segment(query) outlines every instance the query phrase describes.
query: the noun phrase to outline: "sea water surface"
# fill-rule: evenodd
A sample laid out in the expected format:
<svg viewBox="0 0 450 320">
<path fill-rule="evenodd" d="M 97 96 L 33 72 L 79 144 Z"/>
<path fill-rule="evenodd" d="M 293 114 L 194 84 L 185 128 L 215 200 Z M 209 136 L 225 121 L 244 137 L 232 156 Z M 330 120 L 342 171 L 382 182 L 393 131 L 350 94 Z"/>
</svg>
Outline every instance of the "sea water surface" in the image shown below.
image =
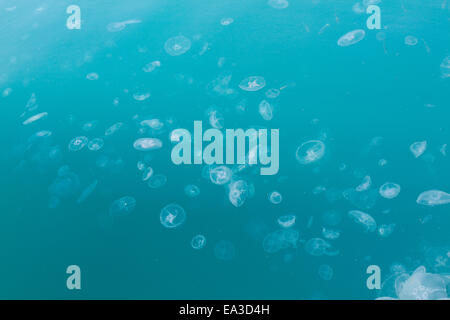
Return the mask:
<svg viewBox="0 0 450 320">
<path fill-rule="evenodd" d="M 304 0 L 143 1 L 82 0 L 0 0 L 0 107 L 1 113 L 0 298 L 63 299 L 437 299 L 449 297 L 450 251 L 450 162 L 448 145 L 450 141 L 450 3 L 445 0 L 382 0 L 346 1 Z M 280 129 L 280 165 L 277 175 L 260 175 L 260 165 L 174 165 L 170 153 L 178 137 L 172 131 L 182 127 L 192 132 L 194 120 L 203 121 L 203 128 Z M 68 290 L 66 268 L 76 264 L 81 270 L 81 290 Z M 80 29 L 67 28 L 68 6 L 78 5 L 81 15 Z M 381 29 L 368 29 L 368 5 L 380 7 Z M 378 266 L 381 272 L 381 288 L 369 289 L 367 267 Z"/>
</svg>

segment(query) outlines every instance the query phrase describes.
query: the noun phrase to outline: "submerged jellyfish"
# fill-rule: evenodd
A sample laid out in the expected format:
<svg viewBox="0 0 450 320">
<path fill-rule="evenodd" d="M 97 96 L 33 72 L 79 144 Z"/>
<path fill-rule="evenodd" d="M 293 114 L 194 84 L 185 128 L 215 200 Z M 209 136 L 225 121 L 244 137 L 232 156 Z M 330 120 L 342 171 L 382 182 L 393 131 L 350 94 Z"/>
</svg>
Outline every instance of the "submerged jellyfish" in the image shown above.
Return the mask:
<svg viewBox="0 0 450 320">
<path fill-rule="evenodd" d="M 411 276 L 405 273 L 400 274 L 395 281 L 395 288 L 398 298 L 402 300 L 430 300 L 447 299 L 447 288 L 448 280 L 443 275 L 427 273 L 424 266 L 420 266 L 413 272 Z"/>
<path fill-rule="evenodd" d="M 296 216 L 292 214 L 288 214 L 290 215 L 284 215 L 277 218 L 277 222 L 281 227 L 286 228 L 292 227 L 295 224 L 296 220 Z"/>
<path fill-rule="evenodd" d="M 415 37 L 411 35 L 409 35 L 405 37 L 404 41 L 405 45 L 412 46 L 413 46 L 417 45 L 418 41 L 419 40 Z"/>
<path fill-rule="evenodd" d="M 379 194 L 383 197 L 387 199 L 392 199 L 396 197 L 397 197 L 401 190 L 401 186 L 395 183 L 387 182 L 386 183 L 379 187 Z"/>
<path fill-rule="evenodd" d="M 222 24 L 220 25 L 227 26 L 233 23 L 234 21 L 234 19 L 230 17 L 228 18 L 222 18 L 220 22 Z"/>
<path fill-rule="evenodd" d="M 85 188 L 77 200 L 78 205 L 79 204 L 85 201 L 92 193 L 95 189 L 98 183 L 98 180 L 94 180 L 92 183 Z"/>
<path fill-rule="evenodd" d="M 88 149 L 92 151 L 97 151 L 101 149 L 104 145 L 104 143 L 103 139 L 99 138 L 95 138 L 90 141 L 89 141 L 88 145 Z"/>
<path fill-rule="evenodd" d="M 179 205 L 175 203 L 171 203 L 163 208 L 160 213 L 160 221 L 163 226 L 170 229 L 178 227 L 184 223 L 186 219 L 186 213 L 184 209 Z"/>
<path fill-rule="evenodd" d="M 322 234 L 325 239 L 334 240 L 338 239 L 340 236 L 340 231 L 332 229 L 324 228 L 322 228 Z"/>
<path fill-rule="evenodd" d="M 363 179 L 363 180 L 360 185 L 357 186 L 356 189 L 357 192 L 361 192 L 367 190 L 371 185 L 371 177 L 369 176 L 365 176 Z"/>
<path fill-rule="evenodd" d="M 157 68 L 161 66 L 161 65 L 160 61 L 154 61 L 147 64 L 143 67 L 143 71 L 147 73 L 154 71 Z"/>
<path fill-rule="evenodd" d="M 283 249 L 290 248 L 288 247 L 296 248 L 299 237 L 298 231 L 291 229 L 279 229 L 281 230 L 276 230 L 266 235 L 263 241 L 263 248 L 265 252 L 270 253 L 274 253 Z"/>
<path fill-rule="evenodd" d="M 117 22 L 113 22 L 108 24 L 107 26 L 107 30 L 110 32 L 117 32 L 121 31 L 126 28 L 126 26 L 130 24 L 134 24 L 141 23 L 141 21 L 139 20 L 125 20 L 127 21 Z"/>
<path fill-rule="evenodd" d="M 146 181 L 150 179 L 153 175 L 154 171 L 152 167 L 146 167 L 148 168 L 144 168 L 142 174 L 142 181 Z"/>
<path fill-rule="evenodd" d="M 165 175 L 161 174 L 156 174 L 152 176 L 151 176 L 149 180 L 148 181 L 148 186 L 153 189 L 161 188 L 163 186 L 167 183 L 167 178 Z"/>
<path fill-rule="evenodd" d="M 187 185 L 184 189 L 184 191 L 187 196 L 192 198 L 198 196 L 200 193 L 200 188 L 198 186 L 191 184 L 192 185 Z"/>
<path fill-rule="evenodd" d="M 421 193 L 418 197 L 416 201 L 418 204 L 428 206 L 433 206 L 446 204 L 450 203 L 450 194 L 443 191 L 437 190 L 429 190 Z"/>
<path fill-rule="evenodd" d="M 93 72 L 94 73 L 90 73 L 86 75 L 86 79 L 88 80 L 95 81 L 93 80 L 97 80 L 99 79 L 99 75 L 98 74 Z"/>
<path fill-rule="evenodd" d="M 444 79 L 450 77 L 450 55 L 448 56 L 446 56 L 442 61 L 440 65 L 441 77 L 442 78 Z"/>
<path fill-rule="evenodd" d="M 136 200 L 134 197 L 128 196 L 124 196 L 114 201 L 111 205 L 109 210 L 109 214 L 116 217 L 128 215 L 134 211 L 136 204 Z"/>
<path fill-rule="evenodd" d="M 206 237 L 203 235 L 199 234 L 199 235 L 194 236 L 191 241 L 191 245 L 193 249 L 198 250 L 204 248 L 206 245 Z"/>
<path fill-rule="evenodd" d="M 239 88 L 245 91 L 257 91 L 265 87 L 266 83 L 264 78 L 260 76 L 251 76 L 242 80 L 239 84 Z"/>
<path fill-rule="evenodd" d="M 307 253 L 313 256 L 320 256 L 324 255 L 331 246 L 328 242 L 320 238 L 313 238 L 309 240 L 308 240 L 305 245 L 305 249 Z"/>
<path fill-rule="evenodd" d="M 289 6 L 289 2 L 286 0 L 268 0 L 268 5 L 272 7 L 272 8 L 279 9 L 284 9 L 288 7 Z"/>
<path fill-rule="evenodd" d="M 222 185 L 230 181 L 232 173 L 231 169 L 225 166 L 218 166 L 210 170 L 210 179 L 213 183 L 218 185 Z"/>
<path fill-rule="evenodd" d="M 225 261 L 229 261 L 233 259 L 235 255 L 235 248 L 232 242 L 227 240 L 221 240 L 215 245 L 214 250 L 214 254 L 217 259 Z"/>
<path fill-rule="evenodd" d="M 78 151 L 82 149 L 88 142 L 88 138 L 84 136 L 74 137 L 69 143 L 68 148 L 71 151 Z"/>
<path fill-rule="evenodd" d="M 323 264 L 319 266 L 318 273 L 321 279 L 328 281 L 332 279 L 333 275 L 333 268 L 330 266 L 326 264 Z"/>
<path fill-rule="evenodd" d="M 347 33 L 339 38 L 337 42 L 338 46 L 344 47 L 349 46 L 355 44 L 360 41 L 365 37 L 365 31 L 361 29 L 357 29 Z"/>
<path fill-rule="evenodd" d="M 108 136 L 113 134 L 119 130 L 123 125 L 123 123 L 121 122 L 117 122 L 119 123 L 116 123 L 111 126 L 107 129 L 105 131 L 105 136 Z"/>
<path fill-rule="evenodd" d="M 133 145 L 134 149 L 141 151 L 147 151 L 154 150 L 162 148 L 162 141 L 156 138 L 140 138 L 135 141 Z"/>
<path fill-rule="evenodd" d="M 269 195 L 269 201 L 274 204 L 278 204 L 281 203 L 282 199 L 282 195 L 277 191 L 272 191 Z"/>
<path fill-rule="evenodd" d="M 368 214 L 358 210 L 352 210 L 348 212 L 348 216 L 357 224 L 361 225 L 366 232 L 371 232 L 375 231 L 377 226 L 376 222 L 373 217 Z"/>
<path fill-rule="evenodd" d="M 144 101 L 148 99 L 149 97 L 150 99 L 150 93 L 134 93 L 133 95 L 133 99 L 135 99 L 137 101 Z"/>
<path fill-rule="evenodd" d="M 268 121 L 272 120 L 273 116 L 273 111 L 274 109 L 272 104 L 271 104 L 266 100 L 262 100 L 259 105 L 258 112 L 259 110 L 259 113 L 264 120 Z"/>
<path fill-rule="evenodd" d="M 47 112 L 43 112 L 32 116 L 24 121 L 22 122 L 24 123 L 21 124 L 26 125 L 30 124 L 40 119 L 45 118 L 48 114 Z"/>
<path fill-rule="evenodd" d="M 415 158 L 417 158 L 421 156 L 425 151 L 427 147 L 427 141 L 419 141 L 411 144 L 409 149 L 413 154 Z"/>
<path fill-rule="evenodd" d="M 239 207 L 242 206 L 249 195 L 249 187 L 248 183 L 244 180 L 236 180 L 238 181 L 231 182 L 228 186 L 228 196 L 229 200 L 235 207 Z"/>
<path fill-rule="evenodd" d="M 167 53 L 172 56 L 176 56 L 181 55 L 187 52 L 191 47 L 191 40 L 188 38 L 182 35 L 178 35 L 167 40 L 164 45 L 164 48 Z"/>
<path fill-rule="evenodd" d="M 316 140 L 312 140 L 305 142 L 297 148 L 296 155 L 297 161 L 301 164 L 307 164 L 312 163 L 319 160 L 324 156 L 325 152 L 325 145 L 322 141 Z"/>
<path fill-rule="evenodd" d="M 280 93 L 280 90 L 279 89 L 271 88 L 266 91 L 265 96 L 270 99 L 274 99 L 278 97 Z"/>
</svg>

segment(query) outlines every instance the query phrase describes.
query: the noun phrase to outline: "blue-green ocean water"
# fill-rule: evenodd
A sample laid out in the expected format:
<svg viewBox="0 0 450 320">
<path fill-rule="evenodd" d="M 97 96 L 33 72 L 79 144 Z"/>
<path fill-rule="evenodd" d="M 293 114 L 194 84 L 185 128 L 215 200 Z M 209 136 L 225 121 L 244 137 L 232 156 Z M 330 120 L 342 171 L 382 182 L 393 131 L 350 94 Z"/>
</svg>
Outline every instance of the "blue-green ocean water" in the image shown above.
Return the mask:
<svg viewBox="0 0 450 320">
<path fill-rule="evenodd" d="M 1 138 L 0 298 L 113 299 L 372 299 L 382 296 L 397 297 L 392 282 L 398 272 L 409 274 L 423 264 L 430 273 L 444 275 L 450 272 L 450 204 L 423 207 L 415 201 L 421 192 L 434 189 L 450 192 L 450 161 L 445 147 L 449 140 L 449 82 L 450 4 L 444 0 L 374 1 L 381 9 L 381 31 L 366 28 L 367 13 L 357 11 L 356 1 L 289 0 L 287 8 L 275 9 L 265 0 L 188 1 L 0 0 L 0 80 Z M 261 127 L 280 130 L 280 167 L 277 175 L 262 176 L 252 168 L 236 174 L 254 187 L 254 194 L 239 208 L 229 203 L 227 189 L 202 177 L 202 165 L 174 165 L 171 160 L 170 132 L 178 127 L 192 130 L 194 120 L 202 120 L 205 128 L 209 128 L 207 112 L 213 105 L 224 116 L 223 129 Z M 262 245 L 268 234 L 281 229 L 277 217 L 293 213 L 298 240 L 271 253 Z M 323 227 L 341 232 L 339 238 L 327 241 L 338 254 L 313 256 L 304 249 L 306 240 L 323 237 Z M 379 225 L 396 224 L 393 233 L 383 238 L 378 231 L 366 232 L 347 216 L 350 209 L 369 213 Z M 296 149 L 308 140 L 321 140 L 326 147 L 324 157 L 305 166 L 296 160 Z M 186 212 L 186 220 L 179 228 L 167 229 L 160 222 L 160 210 L 169 203 L 179 203 Z M 157 189 L 149 188 L 137 167 L 138 161 L 167 177 L 167 184 Z M 134 197 L 137 205 L 129 215 L 113 218 L 109 210 L 113 201 L 124 196 Z M 172 57 L 163 47 L 168 39 L 182 34 L 192 42 L 189 51 Z M 75 137 L 102 138 L 105 146 L 96 152 L 87 148 L 70 152 L 68 144 Z M 66 289 L 66 267 L 75 264 L 81 267 L 81 290 Z M 382 290 L 368 290 L 366 268 L 370 265 L 379 265 L 383 284 Z M 162 149 L 144 152 L 132 148 L 135 140 L 142 137 L 159 138 L 163 144 Z M 66 8 L 73 3 L 81 8 L 81 30 L 68 30 Z M 253 75 L 264 77 L 267 86 L 251 93 L 238 87 L 241 80 Z M 336 43 L 341 36 L 355 29 L 365 29 L 365 39 L 344 48 Z M 400 184 L 401 192 L 394 200 L 381 197 L 378 188 L 386 182 Z M 219 259 L 214 249 L 223 239 L 232 243 L 230 259 Z M 265 121 L 258 112 L 258 104 L 265 99 L 274 106 L 273 119 Z M 77 182 L 54 186 L 54 181 L 66 167 Z M 206 236 L 206 246 L 198 251 L 191 248 L 191 240 L 197 233 Z M 139 123 L 147 119 L 159 119 L 165 126 L 160 130 L 150 130 Z M 427 141 L 426 151 L 416 158 L 410 150 L 411 143 Z M 85 201 L 76 203 L 83 190 L 97 179 L 97 186 Z M 324 263 L 333 269 L 332 279 L 324 280 L 317 272 Z M 199 187 L 200 195 L 190 199 L 183 190 L 191 183 Z M 329 226 L 323 216 L 332 209 L 338 214 L 336 225 Z M 371 177 L 372 184 L 366 191 L 354 191 L 366 175 Z M 110 23 L 137 20 L 114 33 L 108 27 Z M 280 205 L 269 202 L 268 194 L 275 189 L 283 196 Z M 105 136 L 105 130 L 119 121 L 124 125 L 114 134 Z M 24 126 L 26 118 L 45 111 L 48 115 Z M 265 96 L 269 88 L 282 89 L 274 100 Z M 142 70 L 151 61 L 159 61 L 159 66 L 149 73 Z M 228 77 L 223 90 L 213 90 L 214 84 Z M 136 101 L 136 94 L 151 93 L 145 101 Z M 29 138 L 42 130 L 51 135 L 35 139 Z M 416 45 L 404 44 L 407 36 L 415 37 Z M 97 80 L 86 79 L 92 73 L 99 75 Z M 224 18 L 234 19 L 228 25 L 221 23 Z M 37 101 L 25 108 L 33 95 Z M 245 100 L 245 108 L 235 108 Z"/>
</svg>

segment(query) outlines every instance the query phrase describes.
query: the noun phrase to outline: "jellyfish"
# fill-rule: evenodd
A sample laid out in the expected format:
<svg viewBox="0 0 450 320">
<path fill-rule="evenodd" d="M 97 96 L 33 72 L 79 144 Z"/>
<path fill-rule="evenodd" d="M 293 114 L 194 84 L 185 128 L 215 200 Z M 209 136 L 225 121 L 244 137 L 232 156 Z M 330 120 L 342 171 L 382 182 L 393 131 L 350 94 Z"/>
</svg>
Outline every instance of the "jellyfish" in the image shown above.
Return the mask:
<svg viewBox="0 0 450 320">
<path fill-rule="evenodd" d="M 332 267 L 326 264 L 323 264 L 319 266 L 318 273 L 321 279 L 328 281 L 332 279 L 333 275 L 334 272 Z"/>
<path fill-rule="evenodd" d="M 214 184 L 221 185 L 225 184 L 230 181 L 232 174 L 232 173 L 231 169 L 226 166 L 218 166 L 210 170 L 210 179 Z"/>
<path fill-rule="evenodd" d="M 297 148 L 296 153 L 296 157 L 297 161 L 301 164 L 309 164 L 315 162 L 319 160 L 324 156 L 325 152 L 325 145 L 322 141 L 316 140 L 311 140 L 306 142 L 305 142 Z"/>
<path fill-rule="evenodd" d="M 135 141 L 133 145 L 134 149 L 141 151 L 147 151 L 154 150 L 162 148 L 162 141 L 156 138 L 140 138 L 136 140 Z"/>
<path fill-rule="evenodd" d="M 47 112 L 44 112 L 40 113 L 30 117 L 24 121 L 23 122 L 22 124 L 25 125 L 27 125 L 39 120 L 46 117 L 48 114 Z"/>
<path fill-rule="evenodd" d="M 90 140 L 88 144 L 88 149 L 92 151 L 97 151 L 101 149 L 104 145 L 104 142 L 102 138 L 95 138 L 91 140 Z"/>
<path fill-rule="evenodd" d="M 375 221 L 373 217 L 366 213 L 358 210 L 352 210 L 348 212 L 348 216 L 357 224 L 363 227 L 363 229 L 367 232 L 371 232 L 375 231 L 377 226 Z"/>
<path fill-rule="evenodd" d="M 386 183 L 379 187 L 379 194 L 383 197 L 387 199 L 392 199 L 398 196 L 401 190 L 401 186 L 395 183 L 387 182 Z"/>
<path fill-rule="evenodd" d="M 418 41 L 419 40 L 415 37 L 411 35 L 409 35 L 405 37 L 404 41 L 405 45 L 412 46 L 413 46 L 417 45 Z"/>
<path fill-rule="evenodd" d="M 264 78 L 260 76 L 251 76 L 242 80 L 239 84 L 239 88 L 245 91 L 257 91 L 265 87 L 266 83 Z"/>
<path fill-rule="evenodd" d="M 443 191 L 437 190 L 429 190 L 421 193 L 418 197 L 416 201 L 418 204 L 426 206 L 433 206 L 446 204 L 450 203 L 450 194 Z"/>
<path fill-rule="evenodd" d="M 288 228 L 292 227 L 295 223 L 296 221 L 296 216 L 292 214 L 287 214 L 289 215 L 284 215 L 277 218 L 277 222 L 280 226 L 284 228 Z"/>
<path fill-rule="evenodd" d="M 274 109 L 272 104 L 271 104 L 266 100 L 262 100 L 259 105 L 258 109 L 259 113 L 264 120 L 268 121 L 272 120 L 273 116 L 273 113 Z"/>
<path fill-rule="evenodd" d="M 269 201 L 274 204 L 278 204 L 281 203 L 282 199 L 282 195 L 277 191 L 272 191 L 269 195 Z"/>
<path fill-rule="evenodd" d="M 178 56 L 183 54 L 190 50 L 191 46 L 191 40 L 188 38 L 182 35 L 177 35 L 179 36 L 172 37 L 167 40 L 164 45 L 165 52 L 172 56 Z"/>
<path fill-rule="evenodd" d="M 186 218 L 186 213 L 184 209 L 180 205 L 175 203 L 171 203 L 166 206 L 161 210 L 160 215 L 160 221 L 163 226 L 170 229 L 176 228 L 180 226 L 185 222 Z"/>
<path fill-rule="evenodd" d="M 196 197 L 200 194 L 200 188 L 198 186 L 191 184 L 189 185 L 187 185 L 184 189 L 185 194 L 189 197 L 191 198 Z"/>
<path fill-rule="evenodd" d="M 134 197 L 128 196 L 124 196 L 114 201 L 111 205 L 109 210 L 109 214 L 114 217 L 118 217 L 125 216 L 131 214 L 134 210 L 136 206 L 136 200 Z"/>
<path fill-rule="evenodd" d="M 419 141 L 411 144 L 409 149 L 413 154 L 415 158 L 417 158 L 421 156 L 425 151 L 427 147 L 427 141 Z"/>
<path fill-rule="evenodd" d="M 338 46 L 344 47 L 352 45 L 357 43 L 362 40 L 365 36 L 365 31 L 361 29 L 357 29 L 347 33 L 340 37 L 337 42 Z"/>
<path fill-rule="evenodd" d="M 85 136 L 79 136 L 74 138 L 69 142 L 68 149 L 71 151 L 78 151 L 84 148 L 84 147 L 88 142 L 88 138 Z"/>
<path fill-rule="evenodd" d="M 161 174 L 155 174 L 150 177 L 148 181 L 148 186 L 153 189 L 157 189 L 163 187 L 167 182 L 167 178 L 165 175 Z"/>
<path fill-rule="evenodd" d="M 191 241 L 191 247 L 196 250 L 198 250 L 204 248 L 206 245 L 206 238 L 204 235 L 198 234 L 193 237 Z"/>
</svg>

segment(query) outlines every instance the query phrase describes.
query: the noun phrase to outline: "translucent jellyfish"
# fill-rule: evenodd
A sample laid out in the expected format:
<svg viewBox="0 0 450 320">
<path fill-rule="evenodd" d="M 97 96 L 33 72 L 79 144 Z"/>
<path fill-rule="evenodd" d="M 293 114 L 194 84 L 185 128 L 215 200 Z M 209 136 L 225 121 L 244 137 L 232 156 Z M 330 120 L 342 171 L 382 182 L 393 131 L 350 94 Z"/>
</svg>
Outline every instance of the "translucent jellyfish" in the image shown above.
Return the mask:
<svg viewBox="0 0 450 320">
<path fill-rule="evenodd" d="M 225 261 L 229 261 L 233 259 L 235 255 L 235 248 L 232 242 L 227 240 L 221 240 L 215 245 L 214 250 L 214 254 L 217 259 Z"/>
<path fill-rule="evenodd" d="M 230 17 L 226 18 L 222 18 L 220 22 L 222 24 L 220 25 L 227 26 L 233 23 L 234 21 L 234 19 Z"/>
<path fill-rule="evenodd" d="M 322 141 L 316 140 L 311 140 L 306 142 L 305 142 L 298 147 L 296 151 L 296 157 L 297 161 L 301 164 L 309 164 L 315 162 L 319 160 L 324 156 L 325 152 L 325 145 Z"/>
<path fill-rule="evenodd" d="M 207 114 L 209 123 L 212 127 L 217 129 L 221 129 L 224 127 L 224 123 L 225 119 L 223 115 L 220 111 L 213 107 L 208 110 L 207 109 Z"/>
<path fill-rule="evenodd" d="M 142 176 L 142 181 L 146 181 L 150 179 L 153 175 L 154 171 L 152 167 L 145 167 L 147 168 L 143 169 Z"/>
<path fill-rule="evenodd" d="M 191 241 L 191 245 L 193 249 L 198 250 L 204 248 L 206 245 L 206 237 L 203 235 L 199 234 L 199 235 L 194 236 Z"/>
<path fill-rule="evenodd" d="M 313 238 L 309 240 L 308 240 L 305 245 L 305 249 L 307 253 L 313 256 L 320 256 L 324 255 L 331 246 L 328 242 L 320 238 Z"/>
<path fill-rule="evenodd" d="M 150 98 L 150 93 L 146 92 L 147 93 L 134 93 L 133 95 L 133 99 L 135 99 L 137 101 L 144 101 Z"/>
<path fill-rule="evenodd" d="M 418 204 L 426 206 L 433 206 L 446 204 L 450 203 L 450 194 L 443 191 L 437 190 L 429 190 L 421 193 L 418 197 L 416 201 Z"/>
<path fill-rule="evenodd" d="M 152 176 L 151 176 L 149 180 L 148 181 L 148 186 L 153 189 L 157 189 L 163 187 L 167 182 L 167 178 L 165 175 L 161 174 L 156 174 Z"/>
<path fill-rule="evenodd" d="M 331 240 L 335 240 L 339 238 L 340 236 L 340 231 L 333 229 L 326 228 L 322 228 L 322 236 L 326 239 Z"/>
<path fill-rule="evenodd" d="M 143 67 L 143 71 L 147 73 L 153 72 L 156 68 L 160 67 L 161 65 L 160 61 L 154 61 L 147 64 Z"/>
<path fill-rule="evenodd" d="M 384 225 L 380 225 L 378 229 L 378 234 L 382 237 L 386 237 L 390 236 L 393 232 L 395 228 L 396 225 L 394 224 L 382 224 Z"/>
<path fill-rule="evenodd" d="M 98 183 L 98 180 L 95 180 L 85 188 L 82 192 L 77 200 L 78 205 L 79 204 L 85 201 L 92 193 L 95 189 Z"/>
<path fill-rule="evenodd" d="M 225 166 L 217 166 L 210 170 L 210 179 L 214 184 L 221 185 L 225 184 L 230 181 L 232 174 L 232 173 L 231 169 Z"/>
<path fill-rule="evenodd" d="M 285 228 L 289 228 L 291 227 L 295 224 L 296 220 L 296 216 L 292 214 L 288 214 L 290 215 L 284 215 L 277 218 L 277 222 L 281 227 Z"/>
<path fill-rule="evenodd" d="M 318 273 L 321 279 L 328 281 L 332 279 L 333 275 L 334 272 L 332 267 L 326 264 L 323 264 L 319 266 Z"/>
<path fill-rule="evenodd" d="M 119 130 L 123 125 L 122 121 L 114 124 L 105 130 L 105 136 L 109 136 L 113 134 Z"/>
<path fill-rule="evenodd" d="M 184 209 L 179 205 L 175 203 L 171 203 L 163 208 L 160 213 L 160 221 L 163 226 L 170 229 L 179 227 L 180 226 L 185 222 L 186 218 L 186 213 Z"/>
<path fill-rule="evenodd" d="M 25 125 L 27 125 L 39 120 L 46 117 L 48 114 L 47 112 L 44 112 L 37 114 L 30 117 L 24 121 L 23 122 L 22 124 Z"/>
<path fill-rule="evenodd" d="M 85 136 L 79 136 L 74 138 L 69 142 L 68 147 L 68 149 L 71 151 L 78 151 L 84 148 L 84 147 L 88 142 L 88 138 Z"/>
<path fill-rule="evenodd" d="M 184 36 L 180 35 L 167 39 L 164 45 L 164 48 L 167 53 L 172 56 L 178 56 L 183 54 L 190 50 L 191 46 L 191 40 Z"/>
<path fill-rule="evenodd" d="M 89 121 L 83 124 L 82 129 L 82 130 L 87 132 L 91 131 L 97 127 L 98 123 L 99 122 L 95 120 L 93 121 Z"/>
<path fill-rule="evenodd" d="M 299 235 L 298 231 L 291 229 L 282 229 L 280 230 L 276 230 L 266 235 L 263 241 L 263 247 L 264 251 L 271 254 L 290 247 L 296 248 L 298 243 Z"/>
<path fill-rule="evenodd" d="M 185 194 L 189 197 L 194 198 L 192 197 L 197 197 L 200 193 L 200 188 L 198 186 L 191 184 L 189 185 L 187 185 L 184 189 Z"/>
<path fill-rule="evenodd" d="M 348 214 L 349 218 L 353 220 L 356 224 L 361 225 L 366 232 L 373 232 L 376 230 L 377 226 L 376 222 L 373 217 L 368 214 L 358 210 L 352 210 L 348 212 Z"/>
<path fill-rule="evenodd" d="M 259 105 L 258 109 L 259 113 L 264 120 L 268 121 L 272 120 L 273 116 L 273 113 L 274 109 L 272 104 L 271 104 L 266 100 L 262 100 Z"/>
<path fill-rule="evenodd" d="M 354 13 L 359 14 L 365 13 L 365 8 L 361 2 L 359 2 L 355 3 L 352 7 L 352 10 Z"/>
<path fill-rule="evenodd" d="M 269 195 L 269 201 L 274 204 L 278 204 L 281 203 L 282 199 L 282 195 L 277 191 L 272 191 Z"/>
<path fill-rule="evenodd" d="M 264 78 L 260 76 L 251 76 L 242 80 L 239 84 L 239 88 L 245 91 L 257 91 L 265 87 L 266 83 Z"/>
<path fill-rule="evenodd" d="M 419 40 L 415 37 L 411 35 L 409 35 L 405 37 L 404 41 L 405 45 L 412 46 L 413 46 L 417 45 L 418 41 Z"/>
<path fill-rule="evenodd" d="M 136 140 L 135 141 L 133 145 L 134 149 L 141 151 L 147 151 L 154 150 L 162 148 L 162 141 L 156 138 L 140 138 Z"/>
<path fill-rule="evenodd" d="M 278 97 L 280 95 L 280 91 L 279 89 L 271 88 L 266 91 L 265 96 L 270 99 L 274 99 Z"/>
<path fill-rule="evenodd" d="M 363 180 L 360 185 L 357 186 L 356 189 L 357 192 L 361 192 L 366 190 L 370 187 L 372 182 L 371 181 L 371 177 L 369 176 L 365 176 L 363 179 Z"/>
<path fill-rule="evenodd" d="M 101 149 L 104 145 L 104 142 L 102 138 L 95 138 L 91 140 L 90 140 L 88 144 L 88 149 L 92 151 L 97 151 Z"/>
<path fill-rule="evenodd" d="M 98 74 L 93 72 L 94 73 L 90 73 L 86 75 L 86 79 L 90 80 L 92 81 L 97 80 L 99 79 L 99 75 Z"/>
<path fill-rule="evenodd" d="M 450 77 L 450 55 L 447 55 L 442 61 L 440 65 L 441 77 L 441 78 L 445 79 Z"/>
<path fill-rule="evenodd" d="M 395 288 L 399 299 L 404 300 L 430 300 L 447 299 L 447 294 L 446 287 L 448 283 L 448 279 L 440 275 L 436 274 L 427 273 L 425 267 L 421 266 L 416 269 L 410 277 L 404 273 L 397 277 L 395 283 Z"/>
<path fill-rule="evenodd" d="M 326 187 L 321 185 L 319 185 L 315 187 L 314 188 L 312 191 L 313 194 L 316 195 L 320 194 L 326 191 Z"/>
<path fill-rule="evenodd" d="M 125 20 L 127 21 L 117 22 L 113 22 L 108 24 L 107 27 L 106 26 L 108 32 L 117 32 L 121 31 L 126 28 L 126 26 L 130 24 L 134 24 L 141 23 L 141 21 L 139 20 Z"/>
<path fill-rule="evenodd" d="M 136 199 L 133 197 L 129 196 L 125 196 L 113 201 L 113 202 L 110 207 L 109 212 L 110 215 L 116 217 L 125 216 L 131 214 L 134 210 L 136 206 Z"/>
<path fill-rule="evenodd" d="M 419 141 L 411 144 L 409 149 L 413 154 L 415 158 L 417 158 L 421 156 L 425 151 L 427 147 L 427 141 Z"/>
<path fill-rule="evenodd" d="M 383 197 L 387 199 L 392 199 L 398 196 L 401 190 L 401 186 L 395 183 L 387 182 L 386 183 L 379 187 L 379 194 Z"/>
<path fill-rule="evenodd" d="M 228 197 L 233 206 L 238 207 L 242 206 L 245 202 L 249 195 L 249 187 L 248 183 L 244 180 L 238 180 L 231 182 L 228 186 Z"/>
<path fill-rule="evenodd" d="M 279 9 L 279 10 L 287 8 L 289 6 L 289 2 L 286 0 L 268 0 L 268 5 L 272 7 L 272 8 Z"/>
<path fill-rule="evenodd" d="M 360 41 L 365 37 L 365 31 L 361 29 L 357 29 L 347 33 L 339 38 L 337 42 L 338 46 L 344 47 L 349 46 L 355 44 Z"/>
</svg>

